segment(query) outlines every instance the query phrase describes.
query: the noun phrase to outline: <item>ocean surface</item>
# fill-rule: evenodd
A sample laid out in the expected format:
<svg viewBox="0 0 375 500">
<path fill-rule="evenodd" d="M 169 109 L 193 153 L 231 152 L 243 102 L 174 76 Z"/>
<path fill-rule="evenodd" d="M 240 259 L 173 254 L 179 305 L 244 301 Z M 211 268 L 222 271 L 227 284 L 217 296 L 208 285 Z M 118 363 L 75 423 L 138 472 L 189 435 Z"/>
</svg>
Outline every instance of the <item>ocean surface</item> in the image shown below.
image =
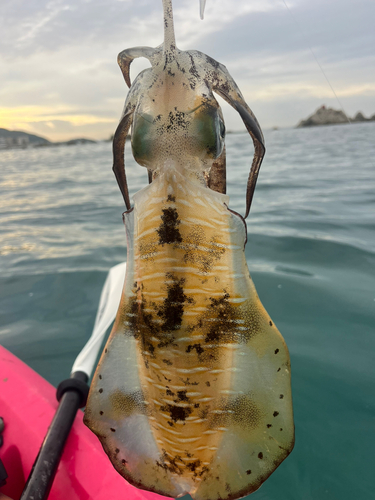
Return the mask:
<svg viewBox="0 0 375 500">
<path fill-rule="evenodd" d="M 375 122 L 308 129 L 285 129 L 265 131 L 267 152 L 260 174 L 249 219 L 246 256 L 251 274 L 262 302 L 287 342 L 291 356 L 296 435 L 295 449 L 290 456 L 250 499 L 255 500 L 368 500 L 374 498 L 375 442 Z M 122 222 L 123 202 L 112 171 L 111 143 L 98 143 L 93 145 L 0 151 L 0 343 L 55 385 L 68 376 L 74 359 L 91 334 L 102 286 L 109 268 L 126 259 L 126 239 Z M 253 151 L 250 138 L 245 134 L 228 134 L 227 139 L 229 192 L 232 209 L 244 214 L 246 182 Z M 146 170 L 132 161 L 127 145 L 127 173 L 131 194 L 147 184 Z"/>
</svg>

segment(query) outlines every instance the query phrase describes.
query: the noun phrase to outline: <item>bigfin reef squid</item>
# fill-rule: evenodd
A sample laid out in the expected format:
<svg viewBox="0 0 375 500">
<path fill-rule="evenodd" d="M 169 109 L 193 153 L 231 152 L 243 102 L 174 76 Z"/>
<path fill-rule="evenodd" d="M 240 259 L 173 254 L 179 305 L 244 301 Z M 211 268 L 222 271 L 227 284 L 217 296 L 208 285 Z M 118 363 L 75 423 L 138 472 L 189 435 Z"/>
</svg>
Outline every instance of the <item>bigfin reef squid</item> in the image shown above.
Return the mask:
<svg viewBox="0 0 375 500">
<path fill-rule="evenodd" d="M 113 140 L 114 171 L 126 205 L 124 216 L 128 245 L 126 278 L 116 320 L 94 376 L 85 413 L 85 423 L 97 435 L 116 470 L 130 483 L 140 488 L 175 498 L 189 493 L 196 500 L 233 500 L 254 492 L 290 453 L 294 444 L 294 431 L 288 350 L 283 338 L 261 303 L 249 274 L 244 251 L 247 238 L 246 220 L 229 208 L 229 198 L 226 194 L 225 152 L 223 115 L 213 91 L 238 111 L 254 143 L 254 156 L 247 184 L 245 219 L 249 211 L 259 170 L 265 151 L 263 134 L 257 121 L 225 66 L 199 51 L 182 51 L 176 48 L 171 0 L 163 0 L 164 18 L 164 43 L 157 48 L 135 47 L 119 53 L 118 61 L 129 90 L 122 117 Z M 130 126 L 132 151 L 136 162 L 148 169 L 149 184 L 134 195 L 134 206 L 130 203 L 124 164 L 124 145 Z M 131 85 L 129 70 L 131 62 L 138 57 L 146 57 L 152 66 L 141 72 Z"/>
</svg>

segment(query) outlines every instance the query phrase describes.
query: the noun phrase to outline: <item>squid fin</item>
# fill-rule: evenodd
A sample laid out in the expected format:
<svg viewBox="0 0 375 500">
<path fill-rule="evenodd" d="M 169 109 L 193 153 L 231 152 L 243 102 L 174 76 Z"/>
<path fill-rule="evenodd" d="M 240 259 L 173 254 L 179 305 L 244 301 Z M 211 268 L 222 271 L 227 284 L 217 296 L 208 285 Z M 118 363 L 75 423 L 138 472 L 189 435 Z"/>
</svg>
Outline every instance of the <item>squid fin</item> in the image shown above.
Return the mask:
<svg viewBox="0 0 375 500">
<path fill-rule="evenodd" d="M 267 325 L 237 353 L 233 365 L 236 369 L 231 389 L 233 394 L 223 404 L 224 408 L 231 408 L 231 416 L 219 422 L 220 428 L 227 428 L 209 470 L 193 496 L 195 500 L 229 500 L 243 497 L 257 490 L 261 485 L 291 452 L 294 445 L 294 434 L 292 401 L 290 383 L 290 367 L 287 347 L 276 327 Z M 261 304 L 259 314 L 266 321 L 268 315 Z"/>
</svg>

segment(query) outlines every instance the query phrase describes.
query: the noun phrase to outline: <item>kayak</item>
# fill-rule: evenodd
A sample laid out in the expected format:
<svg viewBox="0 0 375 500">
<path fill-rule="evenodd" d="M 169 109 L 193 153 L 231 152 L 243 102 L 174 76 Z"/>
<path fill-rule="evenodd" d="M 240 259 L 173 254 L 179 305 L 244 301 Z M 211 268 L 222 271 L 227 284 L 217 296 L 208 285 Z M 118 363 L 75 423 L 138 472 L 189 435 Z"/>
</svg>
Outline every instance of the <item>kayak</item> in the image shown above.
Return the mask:
<svg viewBox="0 0 375 500">
<path fill-rule="evenodd" d="M 19 359 L 0 345 L 0 416 L 4 419 L 3 445 L 0 449 L 0 457 L 8 473 L 7 483 L 0 491 L 14 499 L 19 499 L 45 436 L 58 407 L 55 388 Z M 83 412 L 79 410 L 76 416 L 65 447 L 49 497 L 50 500 L 107 500 L 111 499 L 144 500 L 162 500 L 161 496 L 135 488 L 125 481 L 114 469 L 96 437 L 83 423 Z"/>
</svg>

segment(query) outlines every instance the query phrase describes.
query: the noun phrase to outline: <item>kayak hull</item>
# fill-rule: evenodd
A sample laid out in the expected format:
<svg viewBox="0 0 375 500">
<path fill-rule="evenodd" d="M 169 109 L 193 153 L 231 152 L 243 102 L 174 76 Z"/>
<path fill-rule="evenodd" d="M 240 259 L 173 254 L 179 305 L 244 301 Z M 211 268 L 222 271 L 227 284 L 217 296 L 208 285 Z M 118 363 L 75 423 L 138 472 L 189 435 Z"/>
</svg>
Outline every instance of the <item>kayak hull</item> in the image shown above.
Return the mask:
<svg viewBox="0 0 375 500">
<path fill-rule="evenodd" d="M 0 345 L 0 416 L 4 418 L 5 428 L 3 435 L 4 443 L 0 450 L 0 457 L 4 464 L 8 474 L 7 484 L 0 491 L 14 499 L 20 497 L 44 438 L 58 406 L 55 395 L 56 389 L 48 382 L 20 360 Z M 83 423 L 83 412 L 79 410 L 76 417 L 65 447 L 48 500 L 97 500 L 120 499 L 143 500 L 162 500 L 161 496 L 137 489 L 125 481 L 113 468 L 95 435 L 91 433 Z"/>
</svg>

